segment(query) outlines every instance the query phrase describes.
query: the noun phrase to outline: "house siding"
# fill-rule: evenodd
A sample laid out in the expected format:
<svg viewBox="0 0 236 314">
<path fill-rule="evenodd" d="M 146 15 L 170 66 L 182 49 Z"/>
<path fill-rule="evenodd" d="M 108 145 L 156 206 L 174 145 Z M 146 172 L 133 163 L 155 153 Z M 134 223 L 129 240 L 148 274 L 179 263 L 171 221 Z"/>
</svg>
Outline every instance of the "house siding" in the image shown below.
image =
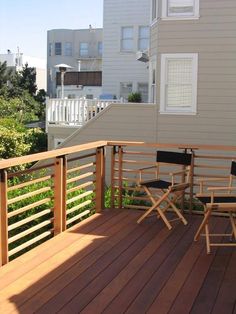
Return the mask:
<svg viewBox="0 0 236 314">
<path fill-rule="evenodd" d="M 128 82 L 133 83 L 133 91 L 137 91 L 137 83 L 148 83 L 148 69 L 147 64 L 136 60 L 136 53 L 138 50 L 137 41 L 138 43 L 138 30 L 139 26 L 148 26 L 150 22 L 150 1 L 146 0 L 142 1 L 142 5 L 140 5 L 140 0 L 132 0 L 128 1 L 124 0 L 104 0 L 103 40 L 103 64 L 102 68 L 103 74 L 103 93 L 110 93 L 116 95 L 118 99 L 120 96 L 120 82 Z M 126 26 L 134 26 L 134 52 L 120 52 L 121 28 Z"/>
<path fill-rule="evenodd" d="M 151 54 L 158 53 L 157 64 L 157 104 L 160 104 L 160 82 L 161 54 L 172 53 L 198 53 L 198 81 L 197 104 L 197 114 L 192 116 L 190 115 L 170 115 L 158 114 L 157 121 L 157 142 L 174 142 L 212 144 L 218 144 L 235 145 L 236 141 L 236 105 L 236 21 L 236 0 L 200 0 L 200 16 L 199 20 L 182 20 L 169 21 L 160 19 L 157 23 L 152 26 Z M 158 6 L 161 8 L 161 1 Z"/>
</svg>

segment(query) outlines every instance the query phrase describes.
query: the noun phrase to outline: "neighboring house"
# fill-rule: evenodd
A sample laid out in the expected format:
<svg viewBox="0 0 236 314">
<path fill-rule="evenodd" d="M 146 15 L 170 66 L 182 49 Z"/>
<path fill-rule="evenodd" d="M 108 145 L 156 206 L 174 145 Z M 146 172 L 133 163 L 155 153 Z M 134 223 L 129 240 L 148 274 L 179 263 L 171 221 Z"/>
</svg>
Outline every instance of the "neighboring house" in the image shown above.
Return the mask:
<svg viewBox="0 0 236 314">
<path fill-rule="evenodd" d="M 154 65 L 156 61 L 156 78 L 154 79 L 157 98 L 157 114 L 156 129 L 158 142 L 170 142 L 236 145 L 236 139 L 236 28 L 236 0 L 230 0 L 224 1 L 208 0 L 152 0 L 152 14 L 150 59 Z"/>
<path fill-rule="evenodd" d="M 118 98 L 122 97 L 126 100 L 131 92 L 141 92 L 143 102 L 148 102 L 148 82 L 149 76 L 148 63 L 137 61 L 137 51 L 147 51 L 149 47 L 149 40 L 150 8 L 150 0 L 134 0 L 130 1 L 122 0 L 104 0 L 103 38 L 103 65 L 102 69 L 103 73 L 103 93 L 115 95 Z"/>
<path fill-rule="evenodd" d="M 102 67 L 102 29 L 93 29 L 90 25 L 89 29 L 80 29 L 76 30 L 64 29 L 59 29 L 49 30 L 47 34 L 47 92 L 50 98 L 57 97 L 56 73 L 59 70 L 55 68 L 55 65 L 62 64 L 66 64 L 72 67 L 69 71 L 87 72 L 94 71 L 101 71 Z M 69 88 L 67 92 L 65 87 L 65 93 L 69 98 L 70 96 Z M 71 97 L 74 97 L 75 91 L 71 91 Z M 80 90 L 80 85 L 75 89 Z"/>
<path fill-rule="evenodd" d="M 9 49 L 6 54 L 0 54 L 0 62 L 7 62 L 7 66 L 13 69 L 14 70 L 18 71 L 22 70 L 23 66 L 27 63 L 29 67 L 35 68 L 36 70 L 36 82 L 38 90 L 41 89 L 45 89 L 46 91 L 46 60 L 41 58 L 31 57 L 33 56 L 27 56 L 22 53 L 18 52 L 16 53 L 12 53 Z"/>
</svg>

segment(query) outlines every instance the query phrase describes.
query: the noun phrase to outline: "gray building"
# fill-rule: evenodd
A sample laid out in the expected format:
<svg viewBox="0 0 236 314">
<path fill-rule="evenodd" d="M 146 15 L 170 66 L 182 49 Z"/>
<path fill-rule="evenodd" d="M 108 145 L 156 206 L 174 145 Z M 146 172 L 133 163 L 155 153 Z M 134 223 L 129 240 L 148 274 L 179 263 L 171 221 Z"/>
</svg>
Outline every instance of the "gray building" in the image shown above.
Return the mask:
<svg viewBox="0 0 236 314">
<path fill-rule="evenodd" d="M 103 48 L 102 39 L 102 29 L 95 29 L 90 26 L 89 29 L 80 29 L 76 30 L 64 29 L 59 29 L 49 30 L 47 34 L 47 92 L 50 97 L 57 97 L 56 88 L 56 72 L 59 70 L 54 67 L 58 64 L 66 64 L 72 67 L 71 71 L 101 71 L 102 67 L 102 52 Z"/>
</svg>

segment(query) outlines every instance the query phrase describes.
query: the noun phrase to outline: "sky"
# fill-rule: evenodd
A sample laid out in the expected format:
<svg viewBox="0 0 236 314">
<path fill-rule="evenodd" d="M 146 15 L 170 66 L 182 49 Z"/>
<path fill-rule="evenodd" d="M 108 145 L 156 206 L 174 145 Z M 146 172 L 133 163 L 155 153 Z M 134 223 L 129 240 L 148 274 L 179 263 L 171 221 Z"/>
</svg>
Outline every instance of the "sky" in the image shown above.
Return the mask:
<svg viewBox="0 0 236 314">
<path fill-rule="evenodd" d="M 102 28 L 103 18 L 103 0 L 0 0 L 0 53 L 6 53 L 8 48 L 13 52 L 17 52 L 17 47 L 25 55 L 42 58 L 46 58 L 47 30 L 64 28 L 65 29 L 78 29 L 89 28 L 89 23 L 95 28 Z"/>
</svg>

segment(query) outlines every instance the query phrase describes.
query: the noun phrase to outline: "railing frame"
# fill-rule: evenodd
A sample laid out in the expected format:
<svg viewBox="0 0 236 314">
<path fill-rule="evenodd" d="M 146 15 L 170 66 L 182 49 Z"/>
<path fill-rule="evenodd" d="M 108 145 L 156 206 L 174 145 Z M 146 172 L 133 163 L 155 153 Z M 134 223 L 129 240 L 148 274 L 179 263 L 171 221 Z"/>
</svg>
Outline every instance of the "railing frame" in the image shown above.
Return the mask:
<svg viewBox="0 0 236 314">
<path fill-rule="evenodd" d="M 8 168 L 38 161 L 53 160 L 50 165 L 54 171 L 54 236 L 66 230 L 66 196 L 68 159 L 70 161 L 77 158 L 69 159 L 67 155 L 76 154 L 87 151 L 95 150 L 95 154 L 89 154 L 85 156 L 95 156 L 95 166 L 96 186 L 95 211 L 98 213 L 104 209 L 105 180 L 106 156 L 106 147 L 111 148 L 111 157 L 110 161 L 111 171 L 111 207 L 115 208 L 115 189 L 114 185 L 115 177 L 115 172 L 117 173 L 118 183 L 118 189 L 117 204 L 122 209 L 123 197 L 123 168 L 125 147 L 139 147 L 155 149 L 176 149 L 190 151 L 199 158 L 197 153 L 199 150 L 214 151 L 227 151 L 236 157 L 236 146 L 202 145 L 166 144 L 137 142 L 103 141 L 96 141 L 98 142 L 89 143 L 42 153 L 4 160 L 0 160 L 0 251 L 0 265 L 8 264 L 8 217 L 7 208 L 8 202 L 7 193 L 8 189 L 7 184 L 7 180 L 12 176 L 7 173 Z M 215 158 L 224 159 L 231 159 L 227 156 L 215 156 Z M 193 183 L 189 194 L 191 200 L 193 197 Z M 194 182 L 194 163 L 191 182 Z M 190 214 L 192 211 L 192 205 L 190 201 Z M 224 169 L 224 166 L 219 167 L 219 169 Z M 44 168 L 40 165 L 38 169 Z M 206 166 L 202 165 L 203 169 Z"/>
</svg>

